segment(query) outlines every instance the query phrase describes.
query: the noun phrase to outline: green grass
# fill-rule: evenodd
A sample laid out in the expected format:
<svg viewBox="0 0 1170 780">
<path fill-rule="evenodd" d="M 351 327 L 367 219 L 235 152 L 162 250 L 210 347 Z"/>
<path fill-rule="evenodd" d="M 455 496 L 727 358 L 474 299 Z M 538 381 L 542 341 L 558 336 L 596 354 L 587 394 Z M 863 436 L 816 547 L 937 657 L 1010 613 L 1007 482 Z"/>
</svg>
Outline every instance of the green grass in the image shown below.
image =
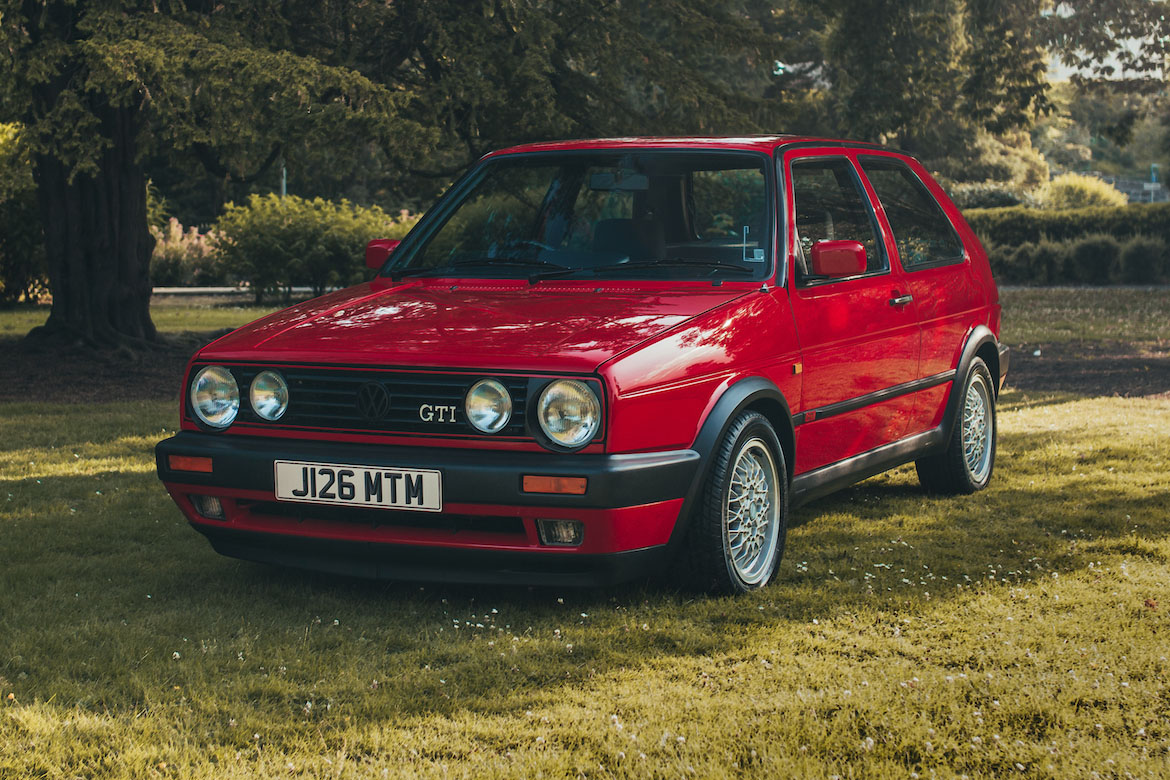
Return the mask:
<svg viewBox="0 0 1170 780">
<path fill-rule="evenodd" d="M 1170 339 L 1170 287 L 1144 288 L 1015 288 L 1001 291 L 1002 319 L 1001 340 L 1009 344 L 1029 344 L 1088 340 L 1144 342 Z"/>
<path fill-rule="evenodd" d="M 151 312 L 153 321 L 160 332 L 169 333 L 188 331 L 211 331 L 238 327 L 281 307 L 222 304 L 186 304 L 179 301 L 153 305 Z M 22 336 L 34 327 L 44 324 L 50 312 L 48 306 L 22 306 L 12 309 L 0 310 L 0 338 Z"/>
<path fill-rule="evenodd" d="M 254 565 L 217 556 L 185 522 L 154 476 L 152 446 L 176 424 L 173 403 L 110 405 L 0 404 L 0 778 L 485 777 L 972 777 L 1164 777 L 1170 775 L 1170 449 L 1170 400 L 1098 398 L 1016 392 L 1001 398 L 999 459 L 992 487 L 970 498 L 929 498 L 919 491 L 911 467 L 880 476 L 796 512 L 780 577 L 764 591 L 742 598 L 707 598 L 639 585 L 605 591 L 448 587 L 370 583 Z"/>
</svg>

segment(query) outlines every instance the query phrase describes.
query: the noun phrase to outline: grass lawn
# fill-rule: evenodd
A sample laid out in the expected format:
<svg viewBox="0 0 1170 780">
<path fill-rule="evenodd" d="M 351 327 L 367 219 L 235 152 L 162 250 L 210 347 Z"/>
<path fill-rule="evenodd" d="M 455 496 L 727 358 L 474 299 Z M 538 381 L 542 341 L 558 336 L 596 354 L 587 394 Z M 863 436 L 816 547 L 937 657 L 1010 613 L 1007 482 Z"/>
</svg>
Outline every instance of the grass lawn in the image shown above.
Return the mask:
<svg viewBox="0 0 1170 780">
<path fill-rule="evenodd" d="M 156 303 L 151 310 L 152 318 L 158 330 L 165 333 L 188 331 L 211 331 L 237 327 L 277 309 L 277 306 L 254 306 L 235 303 L 223 304 L 188 304 L 179 299 L 171 299 L 164 303 Z M 0 338 L 13 338 L 22 336 L 34 327 L 44 324 L 49 314 L 49 306 L 22 306 L 12 309 L 0 310 Z"/>
<path fill-rule="evenodd" d="M 416 586 L 352 581 L 222 559 L 184 522 L 153 474 L 152 445 L 176 424 L 173 402 L 73 407 L 40 402 L 0 405 L 0 778 L 467 777 L 961 777 L 1166 777 L 1170 770 L 1170 400 L 1100 398 L 1012 391 L 1001 397 L 999 460 L 992 488 L 972 498 L 942 499 L 922 495 L 910 467 L 884 475 L 797 511 L 780 577 L 765 591 L 738 599 L 710 599 L 640 586 L 602 591 Z M 1065 316 L 1034 302 L 1004 318 L 1006 327 L 1035 329 Z M 1113 313 L 1090 314 L 1105 329 Z M 1125 322 L 1126 333 L 1156 326 Z"/>
</svg>

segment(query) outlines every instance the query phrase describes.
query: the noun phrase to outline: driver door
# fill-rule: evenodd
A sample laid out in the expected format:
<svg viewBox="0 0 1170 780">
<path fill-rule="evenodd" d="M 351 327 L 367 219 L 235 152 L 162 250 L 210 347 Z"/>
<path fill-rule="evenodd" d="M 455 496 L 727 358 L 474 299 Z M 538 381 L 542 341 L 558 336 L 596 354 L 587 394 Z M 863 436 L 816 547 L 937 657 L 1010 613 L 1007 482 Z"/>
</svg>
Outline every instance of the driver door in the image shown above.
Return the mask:
<svg viewBox="0 0 1170 780">
<path fill-rule="evenodd" d="M 905 434 L 913 412 L 914 394 L 900 391 L 917 376 L 920 347 L 919 326 L 913 301 L 908 299 L 909 289 L 900 269 L 893 266 L 868 195 L 849 154 L 803 152 L 785 160 L 790 225 L 796 226 L 789 238 L 790 296 L 803 356 L 802 410 L 798 415 L 795 473 L 802 473 L 835 463 L 899 439 Z M 859 241 L 867 251 L 864 271 L 848 276 L 814 276 L 810 252 L 819 241 Z"/>
</svg>

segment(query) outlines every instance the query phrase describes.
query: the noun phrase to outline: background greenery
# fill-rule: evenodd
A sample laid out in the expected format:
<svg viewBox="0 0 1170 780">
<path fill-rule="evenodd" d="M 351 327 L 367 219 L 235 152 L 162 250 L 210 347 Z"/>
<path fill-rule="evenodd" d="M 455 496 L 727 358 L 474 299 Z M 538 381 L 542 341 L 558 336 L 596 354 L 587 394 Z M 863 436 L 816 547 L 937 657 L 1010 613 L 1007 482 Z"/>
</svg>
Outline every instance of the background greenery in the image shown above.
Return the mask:
<svg viewBox="0 0 1170 780">
<path fill-rule="evenodd" d="M 852 137 L 907 149 L 939 174 L 964 208 L 1022 205 L 1051 210 L 1117 202 L 1118 194 L 1096 179 L 1048 185 L 1050 175 L 1090 170 L 1145 179 L 1152 163 L 1167 168 L 1167 90 L 1161 67 L 1170 44 L 1170 26 L 1161 3 L 1150 0 L 1099 0 L 1063 4 L 1056 14 L 1047 0 L 992 0 L 980 3 L 774 0 L 659 0 L 643 3 L 418 0 L 400 3 L 281 3 L 278 14 L 266 3 L 149 3 L 109 0 L 78 5 L 60 0 L 4 1 L 0 6 L 0 123 L 0 280 L 0 304 L 40 293 L 48 281 L 68 289 L 85 268 L 97 268 L 85 289 L 118 265 L 106 251 L 149 256 L 149 237 L 131 229 L 89 225 L 72 225 L 62 192 L 99 175 L 130 189 L 152 180 L 147 212 L 158 242 L 152 272 L 167 283 L 257 281 L 260 295 L 291 280 L 317 287 L 346 281 L 361 264 L 342 262 L 336 234 L 319 226 L 323 208 L 340 221 L 374 206 L 388 214 L 424 209 L 455 176 L 486 151 L 524 141 L 600 135 L 785 132 Z M 212 263 L 216 241 L 198 241 L 222 219 L 238 221 L 231 203 L 257 210 L 284 183 L 295 197 L 302 245 L 314 247 L 315 259 L 280 269 L 279 254 Z M 145 304 L 134 267 L 110 298 L 78 303 L 57 294 L 58 326 L 112 339 L 127 330 L 149 340 L 152 327 L 141 316 L 122 321 L 113 313 Z M 992 237 L 1010 248 L 1056 236 L 1036 216 L 1025 240 Z M 40 243 L 45 214 L 53 214 L 51 236 L 69 236 L 46 257 Z M 1050 63 L 1073 69 L 1071 80 L 1049 83 Z M 1117 232 L 1098 225 L 1081 233 L 1107 233 L 1122 241 L 1149 230 Z M 111 184 L 80 195 L 79 203 L 117 189 Z M 113 321 L 87 324 L 86 305 Z M 68 251 L 86 262 L 65 263 Z"/>
</svg>

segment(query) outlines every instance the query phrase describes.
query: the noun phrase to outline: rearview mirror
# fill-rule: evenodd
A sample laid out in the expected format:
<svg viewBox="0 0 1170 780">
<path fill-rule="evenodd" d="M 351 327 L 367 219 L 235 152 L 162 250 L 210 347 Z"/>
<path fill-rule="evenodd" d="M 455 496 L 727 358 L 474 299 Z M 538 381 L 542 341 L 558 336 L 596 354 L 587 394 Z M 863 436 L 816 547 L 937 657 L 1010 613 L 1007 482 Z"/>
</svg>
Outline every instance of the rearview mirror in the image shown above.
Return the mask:
<svg viewBox="0 0 1170 780">
<path fill-rule="evenodd" d="M 590 189 L 594 191 L 647 191 L 649 187 L 649 177 L 644 174 L 626 171 L 619 171 L 615 173 L 596 173 L 591 175 L 589 181 Z"/>
<path fill-rule="evenodd" d="M 367 267 L 374 270 L 379 270 L 385 263 L 389 256 L 400 243 L 400 239 L 374 239 L 369 242 L 366 248 L 365 258 Z"/>
<path fill-rule="evenodd" d="M 816 276 L 835 278 L 841 278 L 858 275 L 864 273 L 867 265 L 866 250 L 860 242 L 847 240 L 828 240 L 815 243 L 811 251 L 812 274 Z"/>
</svg>

